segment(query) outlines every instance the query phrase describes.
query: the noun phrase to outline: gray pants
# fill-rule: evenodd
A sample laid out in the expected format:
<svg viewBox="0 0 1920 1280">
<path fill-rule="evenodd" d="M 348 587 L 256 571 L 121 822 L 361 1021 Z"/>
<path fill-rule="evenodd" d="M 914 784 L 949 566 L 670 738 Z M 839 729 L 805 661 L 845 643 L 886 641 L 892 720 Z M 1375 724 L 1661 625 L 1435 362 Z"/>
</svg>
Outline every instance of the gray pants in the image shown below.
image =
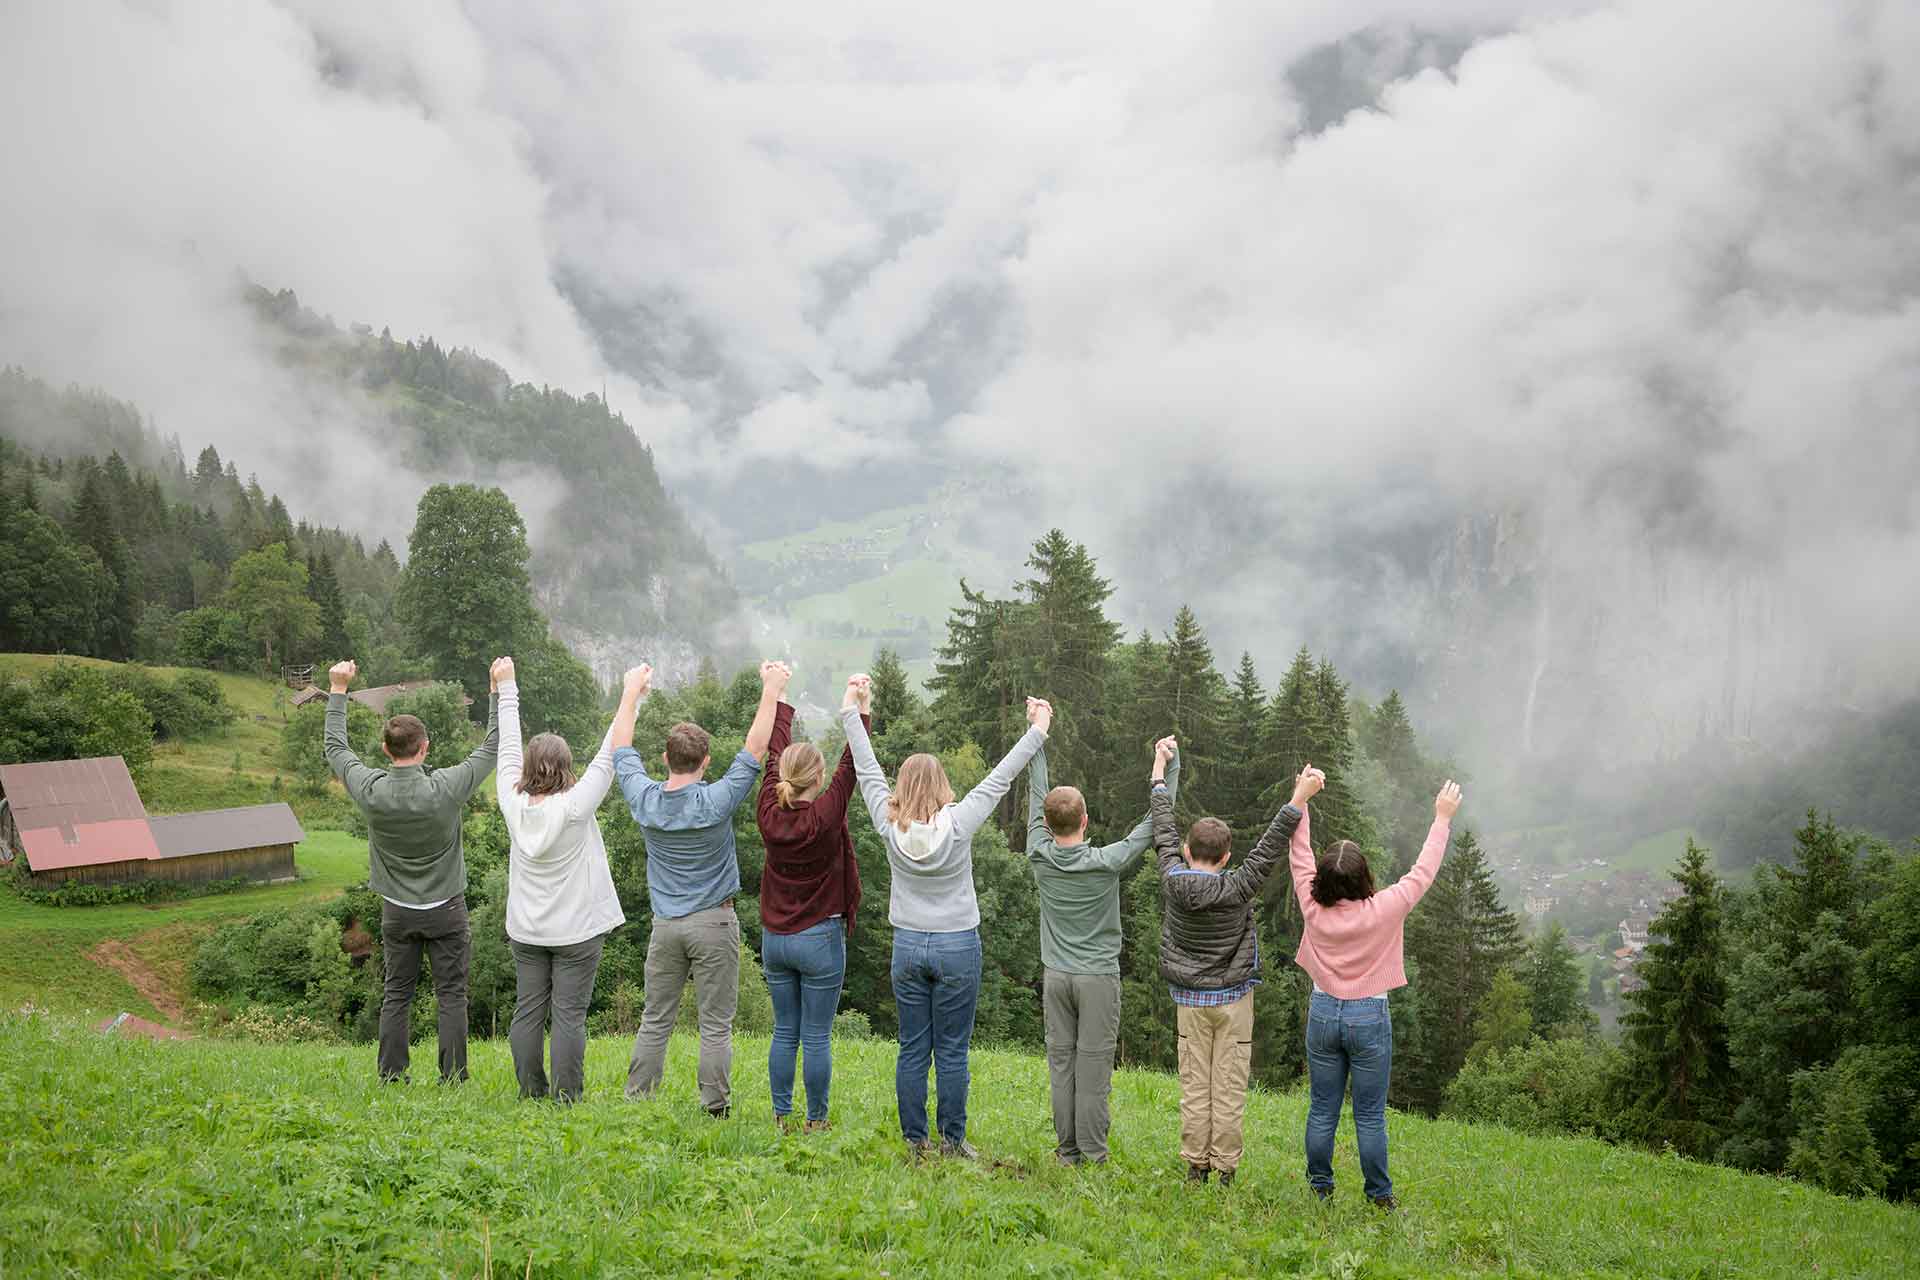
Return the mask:
<svg viewBox="0 0 1920 1280">
<path fill-rule="evenodd" d="M 439 1075 L 443 1082 L 467 1080 L 468 988 L 470 937 L 467 906 L 462 895 L 438 907 L 420 911 L 382 902 L 382 937 L 384 984 L 379 1024 L 378 1071 L 383 1081 L 404 1078 L 409 1068 L 410 1011 L 423 952 L 430 960 L 438 1012 L 437 1030 Z"/>
<path fill-rule="evenodd" d="M 650 1097 L 657 1089 L 662 1077 L 668 1041 L 677 1017 L 684 988 L 690 978 L 695 988 L 700 1042 L 698 1080 L 702 1104 L 711 1112 L 722 1112 L 730 1105 L 731 1031 L 738 1000 L 741 928 L 730 901 L 683 917 L 653 919 L 645 967 L 645 1004 L 630 1063 L 625 1091 L 628 1098 Z"/>
<path fill-rule="evenodd" d="M 563 1102 L 576 1101 L 583 1093 L 587 1014 L 604 943 L 604 935 L 558 948 L 514 941 L 510 944 L 516 967 L 517 1000 L 510 1031 L 510 1045 L 521 1098 L 547 1097 L 549 1081 L 543 1063 L 547 1023 L 551 1012 L 551 1052 L 554 1095 Z"/>
<path fill-rule="evenodd" d="M 1060 1157 L 1069 1160 L 1105 1161 L 1108 1156 L 1107 1138 L 1110 1126 L 1109 1098 L 1119 1025 L 1121 982 L 1119 975 L 1075 974 L 1048 968 L 1044 972 L 1044 1021 L 1052 1107 Z"/>
</svg>

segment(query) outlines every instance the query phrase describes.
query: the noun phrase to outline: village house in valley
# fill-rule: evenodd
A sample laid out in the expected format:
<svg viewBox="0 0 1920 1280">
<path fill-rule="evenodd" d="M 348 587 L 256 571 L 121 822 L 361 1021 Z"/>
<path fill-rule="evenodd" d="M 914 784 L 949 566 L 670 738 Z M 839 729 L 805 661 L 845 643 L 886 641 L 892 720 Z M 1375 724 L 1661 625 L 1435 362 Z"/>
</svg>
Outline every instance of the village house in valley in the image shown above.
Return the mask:
<svg viewBox="0 0 1920 1280">
<path fill-rule="evenodd" d="M 35 883 L 84 882 L 102 884 L 151 879 L 198 883 L 240 878 L 266 883 L 295 879 L 294 847 L 305 835 L 289 806 L 279 803 L 149 818 L 122 758 L 100 758 L 0 766 L 0 865 L 21 860 Z"/>
</svg>

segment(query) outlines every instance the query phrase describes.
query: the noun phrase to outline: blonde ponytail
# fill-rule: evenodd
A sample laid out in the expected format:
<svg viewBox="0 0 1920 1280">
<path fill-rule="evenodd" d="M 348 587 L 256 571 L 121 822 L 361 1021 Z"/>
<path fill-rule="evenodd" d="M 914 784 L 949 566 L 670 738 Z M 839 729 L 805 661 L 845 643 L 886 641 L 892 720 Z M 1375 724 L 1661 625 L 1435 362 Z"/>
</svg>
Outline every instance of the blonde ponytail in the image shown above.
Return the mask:
<svg viewBox="0 0 1920 1280">
<path fill-rule="evenodd" d="M 813 743 L 800 742 L 789 745 L 780 755 L 778 765 L 780 776 L 776 790 L 776 795 L 782 807 L 791 809 L 799 802 L 810 799 L 821 787 L 825 774 L 824 756 Z"/>
</svg>

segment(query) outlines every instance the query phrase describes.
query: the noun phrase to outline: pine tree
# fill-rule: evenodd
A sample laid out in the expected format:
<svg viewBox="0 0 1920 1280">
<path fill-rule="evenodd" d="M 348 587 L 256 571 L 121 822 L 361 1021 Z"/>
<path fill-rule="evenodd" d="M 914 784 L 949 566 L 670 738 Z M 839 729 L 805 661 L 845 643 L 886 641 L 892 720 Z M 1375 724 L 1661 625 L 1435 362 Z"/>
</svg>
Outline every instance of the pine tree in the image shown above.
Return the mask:
<svg viewBox="0 0 1920 1280">
<path fill-rule="evenodd" d="M 1879 1151 L 1868 1118 L 1868 1100 L 1853 1077 L 1831 1072 L 1832 1078 L 1817 1122 L 1793 1142 L 1787 1168 L 1794 1176 L 1841 1195 L 1876 1196 L 1885 1192 L 1891 1171 L 1888 1162 Z"/>
<path fill-rule="evenodd" d="M 99 615 L 98 654 L 120 662 L 131 657 L 134 631 L 138 607 L 138 587 L 130 550 L 117 525 L 109 477 L 88 459 L 83 466 L 81 485 L 72 513 L 72 537 L 93 550 L 108 574 L 113 586 L 107 606 Z"/>
<path fill-rule="evenodd" d="M 1537 1034 L 1547 1037 L 1587 1031 L 1591 1018 L 1583 1002 L 1585 982 L 1572 949 L 1567 945 L 1565 927 L 1556 921 L 1535 938 L 1525 959 L 1525 982 L 1528 989 L 1532 1026 Z"/>
<path fill-rule="evenodd" d="M 1012 625 L 1002 629 L 1001 638 L 1010 648 L 1009 674 L 1015 706 L 1024 721 L 1024 697 L 1030 693 L 1052 701 L 1055 717 L 1048 744 L 1050 768 L 1063 780 L 1082 782 L 1096 776 L 1104 750 L 1111 747 L 1103 717 L 1111 651 L 1121 638 L 1121 629 L 1105 616 L 1104 605 L 1113 590 L 1084 544 L 1075 543 L 1056 527 L 1037 540 L 1026 562 L 1033 575 L 1019 583 L 1020 607 L 1008 614 Z M 1013 737 L 1023 729 L 1016 721 Z"/>
<path fill-rule="evenodd" d="M 1725 1091 L 1729 1082 L 1722 888 L 1709 864 L 1707 852 L 1690 839 L 1674 876 L 1684 891 L 1650 925 L 1652 940 L 1636 967 L 1644 986 L 1627 996 L 1628 1010 L 1622 1019 L 1625 1062 L 1622 1078 L 1623 1120 L 1628 1133 L 1652 1145 L 1670 1144 L 1684 1154 L 1699 1155 L 1712 1151 L 1725 1115 Z"/>
<path fill-rule="evenodd" d="M 1264 763 L 1260 750 L 1267 709 L 1267 696 L 1250 654 L 1243 651 L 1228 695 L 1222 739 L 1221 760 L 1215 769 L 1219 780 L 1215 796 L 1216 812 L 1233 826 L 1237 839 L 1254 840 L 1270 815 L 1262 816 L 1259 799 L 1272 781 L 1264 776 Z"/>
<path fill-rule="evenodd" d="M 352 646 L 346 630 L 346 618 L 342 595 L 331 557 L 325 553 L 308 558 L 308 595 L 319 609 L 318 642 L 322 656 L 336 655 L 332 660 L 350 654 Z"/>
<path fill-rule="evenodd" d="M 1494 976 L 1486 997 L 1481 1003 L 1474 1019 L 1474 1040 L 1467 1054 L 1468 1062 L 1476 1062 L 1490 1053 L 1523 1047 L 1530 1041 L 1535 1026 L 1530 1010 L 1530 992 L 1510 968 L 1501 968 Z"/>
<path fill-rule="evenodd" d="M 1173 629 L 1165 638 L 1165 692 L 1167 731 L 1177 735 L 1182 745 L 1182 792 L 1188 792 L 1191 811 L 1219 814 L 1222 797 L 1216 768 L 1227 712 L 1226 684 L 1216 668 L 1207 639 L 1191 609 L 1183 605 L 1176 615 Z M 1148 758 L 1148 739 L 1135 744 L 1142 760 Z"/>
<path fill-rule="evenodd" d="M 963 578 L 960 583 L 962 601 L 950 611 L 946 644 L 935 652 L 934 673 L 926 684 L 934 696 L 931 708 L 941 744 L 950 747 L 972 740 L 984 755 L 995 758 L 1014 741 L 1015 706 L 1018 702 L 1018 723 L 1024 726 L 1025 690 L 1016 694 L 1008 629 L 1015 602 L 995 599 L 972 589 Z"/>
<path fill-rule="evenodd" d="M 210 445 L 201 450 L 193 474 L 193 490 L 195 503 L 212 504 L 220 490 L 224 472 L 218 450 Z"/>
<path fill-rule="evenodd" d="M 883 733 L 897 721 L 907 716 L 918 701 L 906 671 L 896 651 L 882 645 L 876 652 L 869 672 L 873 683 L 872 715 L 876 733 Z"/>
</svg>

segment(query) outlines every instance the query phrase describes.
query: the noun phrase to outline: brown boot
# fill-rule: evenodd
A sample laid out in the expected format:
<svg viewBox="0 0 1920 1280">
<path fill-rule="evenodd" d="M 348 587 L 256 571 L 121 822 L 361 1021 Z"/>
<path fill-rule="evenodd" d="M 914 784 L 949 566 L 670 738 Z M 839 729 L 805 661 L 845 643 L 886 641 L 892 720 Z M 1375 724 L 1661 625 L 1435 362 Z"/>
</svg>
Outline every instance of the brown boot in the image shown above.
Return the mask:
<svg viewBox="0 0 1920 1280">
<path fill-rule="evenodd" d="M 809 1120 L 804 1123 L 803 1132 L 809 1134 L 825 1132 L 832 1130 L 832 1123 L 830 1119 L 824 1119 L 819 1121 Z"/>
<path fill-rule="evenodd" d="M 1205 1184 L 1209 1177 L 1211 1170 L 1208 1165 L 1189 1165 L 1186 1177 L 1186 1181 L 1190 1184 Z"/>
</svg>

